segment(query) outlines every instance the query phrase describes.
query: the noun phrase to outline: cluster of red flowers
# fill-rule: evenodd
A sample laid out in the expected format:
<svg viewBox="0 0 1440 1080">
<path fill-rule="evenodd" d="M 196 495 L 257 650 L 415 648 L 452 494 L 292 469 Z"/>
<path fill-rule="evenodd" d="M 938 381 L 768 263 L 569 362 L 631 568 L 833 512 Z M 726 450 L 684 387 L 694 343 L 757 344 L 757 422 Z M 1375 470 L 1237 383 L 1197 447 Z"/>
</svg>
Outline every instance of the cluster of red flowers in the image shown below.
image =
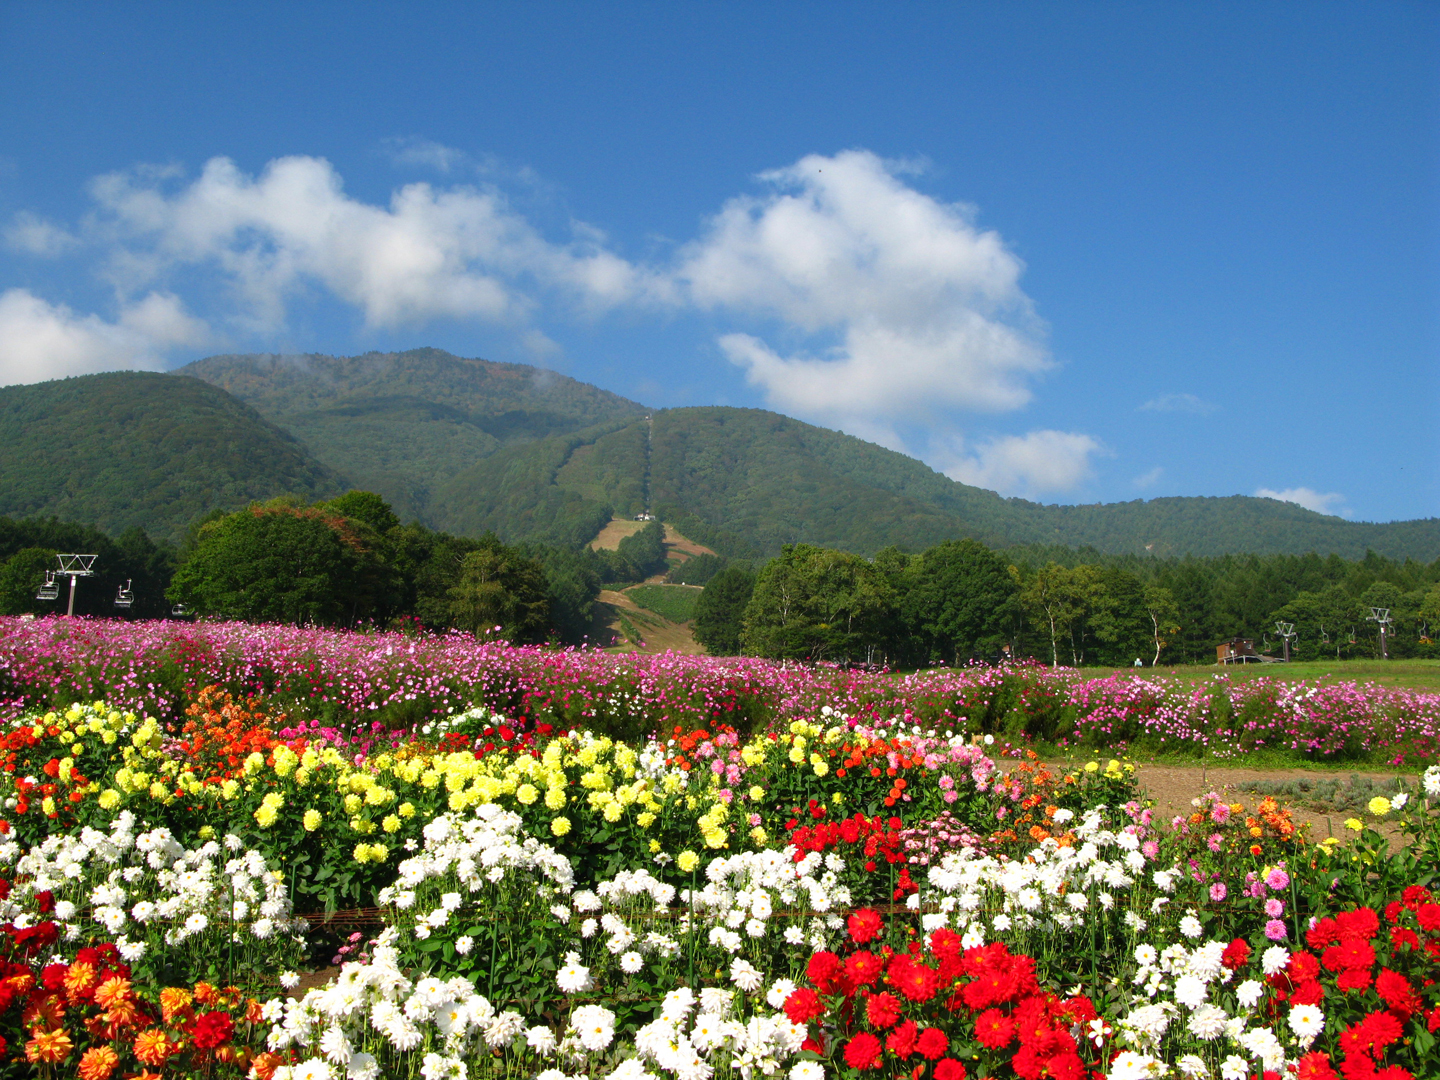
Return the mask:
<svg viewBox="0 0 1440 1080">
<path fill-rule="evenodd" d="M 1405 1032 L 1412 1019 L 1422 1020 L 1430 1033 L 1440 1029 L 1440 1004 L 1425 1005 L 1439 991 L 1433 966 L 1440 957 L 1440 908 L 1426 888 L 1411 885 L 1384 911 L 1389 933 L 1383 934 L 1381 920 L 1371 907 L 1361 907 L 1319 920 L 1305 934 L 1309 949 L 1294 952 L 1285 970 L 1268 977 L 1276 1002 L 1294 1005 L 1322 1005 L 1330 979 L 1342 998 L 1327 1003 L 1326 1013 L 1368 1009 L 1341 1032 L 1338 1042 L 1341 1053 L 1333 1063 L 1329 1054 L 1315 1051 L 1300 1060 L 1299 1078 L 1307 1080 L 1409 1080 L 1414 1074 L 1402 1064 L 1385 1062 L 1392 1047 L 1407 1052 L 1415 1040 Z M 1418 962 L 1422 970 L 1408 977 L 1396 967 L 1412 967 Z M 1366 995 L 1373 990 L 1382 1008 L 1366 1005 Z"/>
<path fill-rule="evenodd" d="M 1093 1003 L 1082 995 L 1062 1000 L 1038 987 L 1033 958 L 1010 954 L 1003 942 L 965 950 L 958 934 L 944 928 L 933 931 L 928 940 L 928 954 L 919 940 L 903 950 L 864 948 L 884 935 L 884 921 L 877 911 L 862 909 L 849 918 L 850 937 L 856 948 L 843 958 L 829 950 L 813 954 L 806 969 L 810 986 L 797 988 L 783 1004 L 787 1016 L 798 1025 L 827 1015 L 846 1033 L 838 1050 L 849 1069 L 885 1069 L 891 1076 L 904 1070 L 919 1080 L 929 1062 L 934 1080 L 963 1080 L 968 1074 L 963 1060 L 971 1040 L 987 1053 L 1008 1060 L 1015 1073 L 1026 1080 L 1083 1080 L 1090 1075 L 1070 1027 L 1096 1019 Z M 813 1036 L 806 1047 L 823 1055 L 826 1048 Z M 916 1015 L 933 1022 L 920 1025 Z"/>
<path fill-rule="evenodd" d="M 54 755 L 39 766 L 44 778 L 15 777 L 15 813 L 22 815 L 28 813 L 35 801 L 62 795 L 62 784 L 68 785 L 70 789 L 63 800 L 47 816 L 52 819 L 59 818 L 61 807 L 83 801 L 82 791 L 90 781 L 71 764 L 66 775 L 61 775 L 62 760 Z M 34 734 L 34 728 L 27 723 L 0 735 L 0 769 L 13 776 L 17 771 L 32 769 L 35 765 L 33 750 L 43 740 Z M 46 731 L 46 737 L 55 738 L 62 730 L 52 723 Z M 0 822 L 0 833 L 9 833 L 9 822 Z"/>
<path fill-rule="evenodd" d="M 871 819 L 858 812 L 850 817 L 834 822 L 826 820 L 826 809 L 818 800 L 810 799 L 805 811 L 818 823 L 813 826 L 802 825 L 798 817 L 789 819 L 787 826 L 790 831 L 789 843 L 795 847 L 794 862 L 801 862 L 808 853 L 850 849 L 846 861 L 862 861 L 866 872 L 875 872 L 881 862 L 901 865 L 893 898 L 899 900 L 919 889 L 909 875 L 902 835 L 903 822 L 897 817 L 884 818 L 878 815 Z"/>
<path fill-rule="evenodd" d="M 83 1080 L 109 1080 L 118 1071 L 137 1080 L 160 1080 L 167 1065 L 184 1074 L 210 1070 L 212 1063 L 235 1066 L 242 1074 L 253 1065 L 267 1076 L 283 1061 L 273 1054 L 258 1054 L 234 1044 L 237 1016 L 252 1026 L 262 1021 L 260 1005 L 233 986 L 222 989 L 201 982 L 191 991 L 172 987 L 161 991 L 159 1009 L 142 999 L 131 985 L 131 973 L 114 944 L 104 943 L 80 949 L 71 963 L 55 962 L 39 967 L 37 957 L 57 944 L 60 935 L 55 921 L 43 920 L 21 929 L 6 923 L 0 929 L 0 1033 L 0 1062 L 12 1058 L 44 1069 L 64 1064 Z M 54 910 L 53 896 L 42 891 L 34 897 L 40 915 Z M 0 900 L 9 895 L 11 885 L 0 878 Z"/>
</svg>

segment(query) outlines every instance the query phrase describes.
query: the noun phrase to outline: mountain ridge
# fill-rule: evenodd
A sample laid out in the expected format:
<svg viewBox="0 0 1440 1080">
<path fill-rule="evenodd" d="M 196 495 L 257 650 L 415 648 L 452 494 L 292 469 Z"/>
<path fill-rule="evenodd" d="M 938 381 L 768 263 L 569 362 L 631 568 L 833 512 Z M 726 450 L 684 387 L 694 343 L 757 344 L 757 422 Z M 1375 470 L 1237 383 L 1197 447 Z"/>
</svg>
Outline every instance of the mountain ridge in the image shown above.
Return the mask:
<svg viewBox="0 0 1440 1080">
<path fill-rule="evenodd" d="M 1118 554 L 1331 553 L 1358 559 L 1369 549 L 1393 558 L 1440 559 L 1440 518 L 1382 523 L 1349 522 L 1278 501 L 1247 496 L 1169 497 L 1107 504 L 1039 504 L 958 483 L 906 455 L 766 410 L 711 406 L 654 410 L 587 383 L 526 365 L 462 358 L 427 348 L 356 356 L 241 354 L 206 357 L 169 374 L 116 373 L 0 390 L 0 419 L 9 416 L 24 462 L 7 446 L 7 478 L 0 478 L 0 513 L 65 513 L 106 526 L 150 515 L 160 536 L 175 536 L 181 515 L 287 492 L 311 498 L 348 486 L 377 491 L 403 516 L 455 533 L 578 545 L 588 542 L 611 517 L 655 512 L 717 551 L 746 559 L 773 555 L 786 543 L 809 542 L 870 555 L 890 545 L 916 551 L 948 539 L 971 537 L 994 547 L 1061 545 Z M 84 500 L 44 494 L 61 464 L 41 433 L 91 428 L 90 458 L 70 460 L 67 483 L 132 507 L 105 518 L 80 512 Z M 127 425 L 114 414 L 120 399 L 144 423 Z M 4 410 L 28 394 L 49 405 Z M 183 452 L 188 438 L 198 448 L 193 462 Z M 166 421 L 179 407 L 185 423 Z M 165 484 L 171 472 L 185 484 Z"/>
</svg>

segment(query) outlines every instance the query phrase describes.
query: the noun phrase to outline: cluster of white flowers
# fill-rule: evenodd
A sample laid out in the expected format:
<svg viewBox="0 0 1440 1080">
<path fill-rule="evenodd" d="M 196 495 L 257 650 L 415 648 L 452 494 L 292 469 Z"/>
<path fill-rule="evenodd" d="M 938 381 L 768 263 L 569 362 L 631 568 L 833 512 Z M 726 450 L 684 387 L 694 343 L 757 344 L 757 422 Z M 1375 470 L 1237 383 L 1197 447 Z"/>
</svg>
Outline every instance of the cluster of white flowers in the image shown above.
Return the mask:
<svg viewBox="0 0 1440 1080">
<path fill-rule="evenodd" d="M 302 935 L 304 921 L 293 918 L 291 902 L 283 877 L 257 850 L 244 850 L 243 842 L 233 834 L 188 850 L 165 828 L 137 832 L 135 815 L 123 810 L 104 832 L 87 826 L 77 834 L 53 834 L 15 860 L 25 895 L 48 890 L 56 897 L 55 914 L 68 940 L 75 941 L 83 934 L 76 916 L 85 911 L 116 943 L 127 962 L 137 962 L 147 949 L 145 940 L 131 941 L 131 936 L 147 937 L 149 928 L 163 928 L 164 945 L 177 945 L 214 926 L 259 941 Z"/>
<path fill-rule="evenodd" d="M 1324 1014 L 1313 1005 L 1291 1005 L 1286 1014 L 1288 1033 L 1262 1023 L 1251 1027 L 1265 990 L 1262 981 L 1244 978 L 1228 995 L 1234 1003 L 1228 1011 L 1215 997 L 1234 980 L 1234 972 L 1223 964 L 1224 941 L 1208 941 L 1192 949 L 1176 942 L 1160 950 L 1145 942 L 1134 950 L 1135 970 L 1130 982 L 1136 991 L 1129 1014 L 1116 1023 L 1116 1038 L 1128 1047 L 1112 1062 L 1110 1078 L 1168 1076 L 1164 1060 L 1173 1057 L 1180 1075 L 1190 1080 L 1212 1077 L 1212 1063 L 1217 1064 L 1222 1080 L 1243 1080 L 1259 1068 L 1280 1072 L 1308 1049 L 1324 1027 Z M 1267 949 L 1261 958 L 1261 972 L 1267 976 L 1286 969 L 1290 952 L 1278 945 Z M 1294 1045 L 1294 1057 L 1288 1055 L 1286 1043 Z"/>
<path fill-rule="evenodd" d="M 547 902 L 574 889 L 574 870 L 569 860 L 546 844 L 524 833 L 520 816 L 493 803 L 479 804 L 470 815 L 443 813 L 423 827 L 424 846 L 419 853 L 400 862 L 396 881 L 379 892 L 378 902 L 405 911 L 416 908 L 422 896 L 439 900 L 429 911 L 415 916 L 412 933 L 423 940 L 445 925 L 466 902 L 466 893 L 473 903 L 490 888 L 505 883 L 532 889 Z"/>
<path fill-rule="evenodd" d="M 390 927 L 377 940 L 369 962 L 344 964 L 341 973 L 325 987 L 312 990 L 298 1000 L 268 1002 L 263 1009 L 272 1026 L 267 1042 L 271 1049 L 309 1051 L 308 1058 L 276 1072 L 277 1080 L 298 1080 L 302 1077 L 345 1077 L 349 1080 L 374 1080 L 381 1075 L 380 1061 L 362 1048 L 367 1028 L 379 1034 L 394 1051 L 406 1052 L 427 1046 L 420 1073 L 428 1080 L 466 1076 L 465 1060 L 478 1052 L 503 1051 L 526 1034 L 523 1019 L 516 1011 L 497 1012 L 464 976 L 444 980 L 428 976 L 412 982 L 401 969 L 394 944 L 399 932 Z"/>
<path fill-rule="evenodd" d="M 1432 798 L 1440 796 L 1440 765 L 1432 765 L 1426 769 L 1422 777 L 1423 788 L 1426 796 Z"/>
<path fill-rule="evenodd" d="M 635 1043 L 638 1059 L 612 1075 L 636 1079 L 648 1075 L 641 1063 L 648 1061 L 680 1080 L 709 1080 L 718 1065 L 726 1066 L 748 1080 L 757 1073 L 766 1076 L 777 1075 L 783 1062 L 797 1053 L 807 1036 L 806 1026 L 793 1024 L 782 1014 L 766 1015 L 760 1012 L 743 1021 L 734 1015 L 733 993 L 720 988 L 702 989 L 698 996 L 688 988 L 679 988 L 665 995 L 660 1016 L 636 1032 Z"/>
<path fill-rule="evenodd" d="M 1063 846 L 1049 837 L 1020 860 L 981 856 L 969 849 L 949 854 L 927 872 L 928 888 L 908 898 L 912 909 L 933 903 L 939 908 L 921 917 L 926 932 L 948 926 L 984 934 L 987 916 L 994 934 L 1052 926 L 1066 931 L 1080 928 L 1095 909 L 1125 909 L 1130 927 L 1142 931 L 1147 916 L 1165 907 L 1179 872 L 1174 868 L 1155 870 L 1143 851 L 1135 824 L 1114 831 L 1105 827 L 1105 807 L 1086 812 L 1074 830 L 1076 844 Z M 1136 885 L 1144 883 L 1153 894 L 1143 908 Z"/>
</svg>

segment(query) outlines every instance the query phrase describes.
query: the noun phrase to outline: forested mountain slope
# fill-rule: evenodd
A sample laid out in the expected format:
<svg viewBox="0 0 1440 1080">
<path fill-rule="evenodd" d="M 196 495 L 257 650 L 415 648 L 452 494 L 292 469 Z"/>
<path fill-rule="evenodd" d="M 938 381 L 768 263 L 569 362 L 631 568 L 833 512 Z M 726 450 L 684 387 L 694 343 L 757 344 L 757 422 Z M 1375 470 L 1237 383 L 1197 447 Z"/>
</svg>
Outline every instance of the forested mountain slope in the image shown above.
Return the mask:
<svg viewBox="0 0 1440 1080">
<path fill-rule="evenodd" d="M 281 494 L 295 494 L 311 500 L 344 490 L 341 478 L 310 455 L 304 446 L 227 393 L 200 381 L 153 373 L 115 372 L 0 389 L 0 516 L 49 516 L 96 525 L 114 536 L 139 525 L 157 539 L 178 540 L 191 520 L 215 508 L 233 509 Z"/>
<path fill-rule="evenodd" d="M 761 410 L 703 407 L 656 411 L 651 421 L 613 424 L 500 452 L 453 478 L 440 493 L 437 508 L 443 527 L 463 532 L 482 526 L 514 539 L 532 535 L 557 539 L 584 520 L 604 521 L 607 509 L 626 517 L 645 509 L 644 492 L 649 491 L 649 509 L 682 525 L 686 535 L 732 555 L 773 555 L 786 543 L 801 541 L 868 554 L 892 544 L 916 551 L 948 539 L 969 537 L 997 547 L 1025 544 L 1089 545 L 1109 553 L 1189 554 L 1330 552 L 1357 559 L 1368 551 L 1429 562 L 1440 556 L 1440 520 L 1377 524 L 1348 522 L 1272 500 L 1247 497 L 1159 499 L 1107 505 L 1046 506 L 959 484 L 917 461 L 852 437 Z"/>
<path fill-rule="evenodd" d="M 1379 524 L 1349 522 L 1277 501 L 1247 497 L 1158 499 L 1106 505 L 1046 506 L 957 483 L 913 459 L 843 434 L 762 410 L 706 406 L 655 411 L 589 385 L 532 367 L 459 358 L 436 349 L 351 357 L 218 356 L 200 360 L 171 375 L 120 373 L 0 390 L 0 514 L 55 514 L 118 531 L 139 523 L 159 536 L 176 536 L 197 513 L 289 492 L 312 498 L 350 487 L 378 492 L 404 517 L 456 534 L 581 545 L 612 517 L 654 512 L 716 551 L 743 558 L 773 555 L 786 543 L 806 542 L 868 555 L 892 544 L 915 552 L 949 539 L 969 537 L 995 547 L 1026 545 L 1090 546 L 1109 554 L 1335 553 L 1354 560 L 1369 551 L 1428 562 L 1440 557 L 1440 519 Z"/>
<path fill-rule="evenodd" d="M 435 521 L 432 493 L 435 486 L 503 447 L 572 432 L 601 422 L 644 415 L 645 407 L 590 385 L 531 366 L 461 358 L 437 349 L 424 348 L 398 353 L 368 353 L 357 357 L 246 355 L 211 356 L 176 371 L 223 388 L 305 443 L 320 461 L 346 476 L 353 486 L 383 494 L 402 517 Z"/>
</svg>

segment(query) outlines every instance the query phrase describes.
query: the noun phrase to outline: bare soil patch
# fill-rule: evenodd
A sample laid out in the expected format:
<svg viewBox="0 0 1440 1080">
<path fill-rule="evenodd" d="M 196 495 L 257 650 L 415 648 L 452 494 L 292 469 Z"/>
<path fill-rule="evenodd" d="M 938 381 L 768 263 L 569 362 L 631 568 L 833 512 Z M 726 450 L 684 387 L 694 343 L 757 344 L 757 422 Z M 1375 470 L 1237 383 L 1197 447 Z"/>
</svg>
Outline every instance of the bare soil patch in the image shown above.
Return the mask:
<svg viewBox="0 0 1440 1080">
<path fill-rule="evenodd" d="M 591 543 L 591 548 L 598 550 L 617 550 L 621 540 L 641 530 L 647 523 L 643 521 L 619 518 L 613 518 L 601 531 Z"/>
<path fill-rule="evenodd" d="M 622 592 L 601 590 L 595 606 L 595 616 L 592 640 L 607 642 L 614 638 L 614 644 L 608 647 L 608 651 L 618 653 L 655 653 L 669 651 L 691 655 L 704 655 L 704 648 L 695 640 L 688 624 L 670 622 L 654 612 L 642 608 Z M 631 640 L 625 630 L 622 614 L 644 644 Z"/>
<path fill-rule="evenodd" d="M 1264 796 L 1256 792 L 1243 790 L 1239 786 L 1248 782 L 1281 780 L 1315 776 L 1316 772 L 1302 768 L 1284 769 L 1260 769 L 1236 767 L 1190 766 L 1137 763 L 1137 778 L 1146 798 L 1154 802 L 1157 820 L 1167 821 L 1177 815 L 1187 815 L 1195 811 L 1191 800 L 1212 791 L 1218 792 L 1230 802 L 1253 808 Z M 1282 806 L 1290 810 L 1295 821 L 1309 825 L 1308 835 L 1313 842 L 1331 835 L 1344 836 L 1343 821 L 1348 814 L 1326 813 L 1298 805 L 1283 797 L 1277 797 Z M 1393 842 L 1400 835 L 1397 828 L 1385 822 L 1370 825 Z M 1394 773 L 1355 770 L 1355 774 L 1378 780 L 1393 780 Z"/>
</svg>

